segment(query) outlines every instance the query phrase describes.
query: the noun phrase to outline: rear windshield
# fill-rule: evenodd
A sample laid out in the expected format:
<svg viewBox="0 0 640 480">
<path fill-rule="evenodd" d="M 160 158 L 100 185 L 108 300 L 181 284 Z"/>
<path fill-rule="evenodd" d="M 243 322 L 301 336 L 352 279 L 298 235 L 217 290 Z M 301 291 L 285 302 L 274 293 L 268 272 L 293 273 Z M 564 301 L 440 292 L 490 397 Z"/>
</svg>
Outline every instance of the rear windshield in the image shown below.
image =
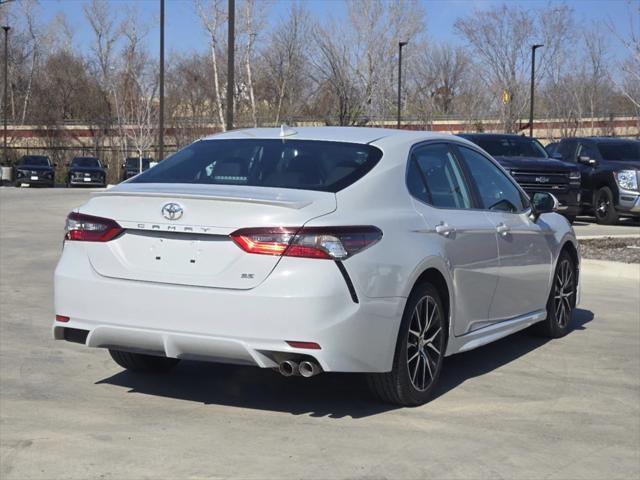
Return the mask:
<svg viewBox="0 0 640 480">
<path fill-rule="evenodd" d="M 597 144 L 598 148 L 603 159 L 608 160 L 613 160 L 617 161 L 624 160 L 640 160 L 640 142 L 630 141 L 628 142 L 605 142 Z"/>
<path fill-rule="evenodd" d="M 203 140 L 186 147 L 130 181 L 134 183 L 179 183 L 259 186 L 336 192 L 350 185 L 370 171 L 382 156 L 382 151 L 369 145 L 335 142 L 299 140 L 253 139 L 236 140 Z"/>
<path fill-rule="evenodd" d="M 42 166 L 49 166 L 50 164 L 49 158 L 45 156 L 25 156 L 20 159 L 19 165 Z"/>
<path fill-rule="evenodd" d="M 140 162 L 139 158 L 133 158 L 131 157 L 126 159 L 125 164 L 126 168 L 131 169 L 138 169 L 139 167 Z M 146 158 L 142 158 L 142 168 L 144 169 L 148 169 L 150 164 L 150 159 Z"/>
<path fill-rule="evenodd" d="M 468 137 L 470 140 L 478 145 L 488 153 L 493 156 L 527 157 L 542 158 L 548 158 L 548 154 L 542 146 L 537 140 L 528 138 L 502 138 L 498 137 L 490 138 Z"/>
<path fill-rule="evenodd" d="M 98 159 L 90 157 L 77 157 L 72 160 L 71 165 L 71 166 L 78 167 L 100 167 L 100 164 Z"/>
</svg>

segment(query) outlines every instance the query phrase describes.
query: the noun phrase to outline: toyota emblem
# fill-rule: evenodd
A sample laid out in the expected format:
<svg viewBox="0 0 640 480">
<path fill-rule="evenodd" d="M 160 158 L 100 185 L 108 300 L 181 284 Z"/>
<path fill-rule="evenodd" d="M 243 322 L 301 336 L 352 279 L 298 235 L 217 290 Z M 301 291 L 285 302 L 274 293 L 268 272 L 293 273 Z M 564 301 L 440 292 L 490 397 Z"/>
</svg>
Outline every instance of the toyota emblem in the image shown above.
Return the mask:
<svg viewBox="0 0 640 480">
<path fill-rule="evenodd" d="M 181 218 L 183 214 L 183 208 L 179 204 L 175 203 L 168 203 L 163 206 L 161 211 L 163 216 L 168 220 L 177 220 Z"/>
</svg>

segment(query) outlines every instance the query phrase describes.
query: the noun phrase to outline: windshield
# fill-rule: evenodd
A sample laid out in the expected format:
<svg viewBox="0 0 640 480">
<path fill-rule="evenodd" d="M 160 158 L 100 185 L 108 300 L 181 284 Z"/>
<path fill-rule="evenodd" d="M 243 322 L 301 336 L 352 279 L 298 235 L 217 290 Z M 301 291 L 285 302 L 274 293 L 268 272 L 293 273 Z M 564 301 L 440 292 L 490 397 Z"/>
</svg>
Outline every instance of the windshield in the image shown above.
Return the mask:
<svg viewBox="0 0 640 480">
<path fill-rule="evenodd" d="M 140 159 L 138 158 L 128 157 L 125 162 L 125 167 L 126 169 L 130 169 L 137 170 L 139 167 L 140 163 Z M 149 158 L 143 158 L 142 161 L 142 167 L 143 169 L 147 169 L 149 168 L 150 160 Z"/>
<path fill-rule="evenodd" d="M 482 148 L 492 156 L 528 157 L 541 158 L 548 158 L 548 154 L 539 142 L 534 139 L 524 137 L 520 138 L 506 137 L 496 137 L 490 138 L 471 137 L 470 139 Z"/>
<path fill-rule="evenodd" d="M 71 165 L 73 167 L 84 167 L 93 168 L 100 167 L 100 163 L 98 159 L 90 157 L 77 157 L 72 160 Z"/>
<path fill-rule="evenodd" d="M 596 144 L 603 159 L 615 161 L 634 160 L 640 160 L 640 142 L 632 141 L 625 142 L 604 142 Z"/>
<path fill-rule="evenodd" d="M 19 165 L 40 166 L 50 166 L 50 161 L 48 157 L 44 156 L 25 156 L 20 160 Z"/>
<path fill-rule="evenodd" d="M 134 183 L 186 183 L 224 185 L 239 185 L 273 187 L 337 192 L 356 181 L 372 169 L 382 156 L 382 151 L 370 145 L 323 141 L 260 139 L 208 140 L 199 141 L 179 151 L 162 162 L 131 180 Z"/>
</svg>

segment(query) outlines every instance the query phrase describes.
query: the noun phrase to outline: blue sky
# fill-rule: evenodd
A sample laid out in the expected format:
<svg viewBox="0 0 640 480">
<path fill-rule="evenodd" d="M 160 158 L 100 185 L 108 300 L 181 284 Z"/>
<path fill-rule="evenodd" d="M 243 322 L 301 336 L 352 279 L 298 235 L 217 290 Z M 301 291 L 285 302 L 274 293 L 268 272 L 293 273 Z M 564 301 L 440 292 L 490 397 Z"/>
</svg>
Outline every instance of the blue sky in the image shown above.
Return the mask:
<svg viewBox="0 0 640 480">
<path fill-rule="evenodd" d="M 192 0 L 166 0 L 166 51 L 179 51 L 183 52 L 203 50 L 208 42 L 193 11 Z M 427 32 L 430 38 L 439 41 L 461 42 L 459 38 L 454 34 L 453 25 L 456 19 L 475 10 L 502 3 L 502 0 L 422 0 L 427 15 Z M 568 0 L 563 2 L 574 9 L 578 23 L 590 29 L 592 20 L 603 22 L 608 19 L 619 25 L 621 35 L 629 31 L 628 1 L 624 0 Z M 74 29 L 74 41 L 81 50 L 91 41 L 90 31 L 82 11 L 85 0 L 41 0 L 41 9 L 44 21 L 51 19 L 60 11 L 65 13 Z M 341 0 L 303 0 L 314 15 L 319 19 L 330 14 L 338 18 L 344 10 Z M 137 6 L 144 19 L 159 19 L 159 0 L 110 0 L 116 9 L 128 4 Z M 290 4 L 289 0 L 266 0 L 271 4 L 268 22 L 274 22 L 285 13 Z M 523 5 L 526 8 L 538 8 L 548 4 L 548 0 L 506 0 Z M 158 46 L 158 29 L 150 31 L 147 41 L 150 48 L 156 53 Z M 620 54 L 617 42 L 612 40 L 611 45 L 613 54 Z"/>
</svg>

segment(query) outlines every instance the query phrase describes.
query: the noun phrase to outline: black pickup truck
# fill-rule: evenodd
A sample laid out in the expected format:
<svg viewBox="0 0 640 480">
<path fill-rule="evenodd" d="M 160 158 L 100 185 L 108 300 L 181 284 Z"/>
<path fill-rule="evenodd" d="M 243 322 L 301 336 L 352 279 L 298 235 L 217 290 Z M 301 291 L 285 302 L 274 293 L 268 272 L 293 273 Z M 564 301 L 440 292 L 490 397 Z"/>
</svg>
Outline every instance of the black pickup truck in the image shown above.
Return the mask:
<svg viewBox="0 0 640 480">
<path fill-rule="evenodd" d="M 530 196 L 537 192 L 543 191 L 551 193 L 558 199 L 560 206 L 558 211 L 572 223 L 580 211 L 580 170 L 573 164 L 549 157 L 543 146 L 534 138 L 508 134 L 492 134 L 470 133 L 458 135 L 481 147 L 501 164 Z"/>
<path fill-rule="evenodd" d="M 640 141 L 636 140 L 608 137 L 575 137 L 562 139 L 554 153 L 554 157 L 570 163 L 581 170 L 582 190 L 582 208 L 585 213 L 593 213 L 598 223 L 605 224 L 615 224 L 621 216 L 640 219 Z"/>
<path fill-rule="evenodd" d="M 36 186 L 43 186 L 54 187 L 55 177 L 55 169 L 56 165 L 46 156 L 36 155 L 25 155 L 18 161 L 14 167 L 14 171 L 15 185 L 19 187 L 23 185 Z"/>
</svg>

